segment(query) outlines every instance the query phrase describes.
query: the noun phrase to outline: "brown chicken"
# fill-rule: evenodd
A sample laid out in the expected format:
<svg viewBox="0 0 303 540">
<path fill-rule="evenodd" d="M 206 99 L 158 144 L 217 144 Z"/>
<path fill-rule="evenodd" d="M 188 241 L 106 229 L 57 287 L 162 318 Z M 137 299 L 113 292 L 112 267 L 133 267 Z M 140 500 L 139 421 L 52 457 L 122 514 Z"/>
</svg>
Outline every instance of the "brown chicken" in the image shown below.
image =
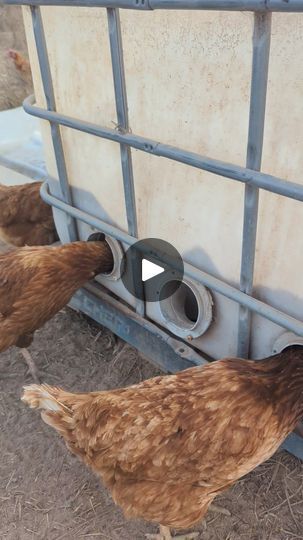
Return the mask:
<svg viewBox="0 0 303 540">
<path fill-rule="evenodd" d="M 0 255 L 0 352 L 13 345 L 23 348 L 29 346 L 33 339 L 35 330 L 41 327 L 68 303 L 75 291 L 99 273 L 105 273 L 111 271 L 113 266 L 113 256 L 108 244 L 104 240 L 104 235 L 100 233 L 91 234 L 88 242 L 76 242 L 60 246 L 34 247 L 28 247 L 13 249 L 7 253 Z M 33 374 L 37 379 L 33 365 L 27 351 L 24 356 Z"/>
<path fill-rule="evenodd" d="M 44 202 L 40 196 L 40 192 L 41 182 L 36 182 L 21 185 L 11 186 L 0 185 L 0 239 L 12 245 L 20 247 L 26 245 L 32 246 L 35 245 L 48 245 L 54 243 L 58 238 L 52 213 L 51 207 Z"/>
<path fill-rule="evenodd" d="M 150 521 L 161 523 L 161 534 L 148 537 L 167 540 L 171 538 L 169 527 L 179 529 L 192 527 L 202 519 L 214 498 L 240 478 L 273 455 L 288 434 L 293 430 L 303 413 L 303 350 L 293 349 L 261 361 L 246 361 L 239 359 L 224 359 L 205 366 L 192 368 L 174 375 L 161 376 L 124 389 L 76 394 L 45 385 L 27 386 L 22 399 L 31 407 L 44 409 L 42 419 L 58 431 L 71 451 L 78 456 L 98 474 L 109 489 L 115 502 L 121 506 L 127 518 L 140 517 Z M 178 537 L 193 538 L 195 534 Z"/>
<path fill-rule="evenodd" d="M 21 77 L 27 85 L 31 88 L 32 86 L 32 77 L 30 64 L 28 60 L 19 52 L 13 49 L 9 49 L 7 52 L 7 56 L 13 61 L 15 66 Z"/>
</svg>

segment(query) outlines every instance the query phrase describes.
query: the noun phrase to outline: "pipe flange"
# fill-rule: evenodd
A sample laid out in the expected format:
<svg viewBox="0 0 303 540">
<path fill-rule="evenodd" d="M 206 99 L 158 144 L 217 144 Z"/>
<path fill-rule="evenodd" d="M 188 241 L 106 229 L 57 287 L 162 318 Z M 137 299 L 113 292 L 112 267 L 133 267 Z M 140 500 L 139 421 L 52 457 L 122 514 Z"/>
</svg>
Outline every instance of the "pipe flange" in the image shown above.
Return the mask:
<svg viewBox="0 0 303 540">
<path fill-rule="evenodd" d="M 159 300 L 161 318 L 163 323 L 174 335 L 190 341 L 203 335 L 209 327 L 213 319 L 213 300 L 211 294 L 205 286 L 187 278 L 182 281 L 177 291 L 167 298 L 161 300 L 161 291 L 162 295 L 165 289 L 169 287 L 172 281 L 171 279 L 164 281 L 160 289 Z"/>
</svg>

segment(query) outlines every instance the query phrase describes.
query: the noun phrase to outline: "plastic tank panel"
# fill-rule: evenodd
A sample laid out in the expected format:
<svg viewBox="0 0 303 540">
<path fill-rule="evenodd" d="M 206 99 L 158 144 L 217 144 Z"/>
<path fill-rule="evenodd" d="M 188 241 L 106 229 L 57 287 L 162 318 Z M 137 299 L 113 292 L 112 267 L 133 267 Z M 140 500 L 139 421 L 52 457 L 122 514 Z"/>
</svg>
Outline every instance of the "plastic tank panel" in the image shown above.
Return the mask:
<svg viewBox="0 0 303 540">
<path fill-rule="evenodd" d="M 130 121 L 132 132 L 169 144 L 245 166 L 248 124 L 252 45 L 253 15 L 249 13 L 174 11 L 138 12 L 120 10 Z M 236 286 L 239 282 L 242 237 L 244 188 L 242 184 L 138 151 L 132 150 L 138 220 L 139 238 L 158 237 L 170 242 L 179 250 L 186 261 Z M 106 10 L 91 8 L 53 8 L 42 8 L 43 18 L 58 111 L 77 118 L 112 127 L 116 121 L 116 116 L 106 14 Z M 274 15 L 263 164 L 264 171 L 299 182 L 303 168 L 301 145 L 303 138 L 303 125 L 300 121 L 303 84 L 301 70 L 303 50 L 300 46 L 303 29 L 303 21 L 299 15 Z M 301 316 L 303 305 L 303 284 L 298 271 L 301 259 L 303 239 L 297 233 L 303 220 L 303 205 L 261 191 L 256 260 L 256 296 L 294 315 Z M 119 149 L 118 145 L 89 135 L 61 128 L 67 166 L 74 202 L 79 207 L 127 231 Z M 236 353 L 237 337 L 238 305 L 214 293 L 215 317 L 208 331 L 194 342 L 195 346 L 216 358 Z M 255 315 L 253 321 L 253 355 L 257 357 L 271 353 L 273 343 L 283 329 Z M 28 8 L 24 9 L 37 103 L 45 106 Z M 48 125 L 43 122 L 43 135 L 47 152 L 48 170 L 53 177 L 57 176 Z M 130 303 L 135 303 L 119 281 L 114 282 L 104 279 L 106 286 Z M 67 240 L 64 214 L 56 211 L 55 216 L 62 241 Z M 161 322 L 159 305 L 147 305 L 147 314 L 156 321 Z M 85 239 L 91 231 L 88 226 L 79 223 L 80 236 Z M 58 183 L 53 182 L 52 193 L 59 195 Z"/>
</svg>

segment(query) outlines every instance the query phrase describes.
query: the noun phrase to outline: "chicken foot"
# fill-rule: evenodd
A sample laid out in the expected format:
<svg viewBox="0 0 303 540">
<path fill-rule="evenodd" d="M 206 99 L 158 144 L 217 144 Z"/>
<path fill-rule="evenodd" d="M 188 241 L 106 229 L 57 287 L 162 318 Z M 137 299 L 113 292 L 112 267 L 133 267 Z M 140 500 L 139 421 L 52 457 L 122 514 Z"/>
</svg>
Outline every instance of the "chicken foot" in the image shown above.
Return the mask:
<svg viewBox="0 0 303 540">
<path fill-rule="evenodd" d="M 199 532 L 187 533 L 180 536 L 180 535 L 172 537 L 169 527 L 160 526 L 160 532 L 157 534 L 147 534 L 145 535 L 148 540 L 189 540 L 199 537 Z M 208 510 L 228 516 L 230 516 L 230 512 L 224 508 L 213 504 L 211 504 Z"/>
<path fill-rule="evenodd" d="M 41 382 L 38 375 L 38 371 L 34 361 L 28 350 L 25 348 L 20 348 L 20 351 L 28 367 L 30 373 L 34 380 L 36 384 L 41 384 Z"/>
<path fill-rule="evenodd" d="M 230 511 L 220 506 L 214 505 L 216 504 L 211 503 L 209 507 L 209 511 L 212 512 L 220 514 L 227 516 L 231 516 L 231 515 Z"/>
<path fill-rule="evenodd" d="M 185 534 L 172 537 L 170 530 L 168 527 L 162 526 L 160 524 L 160 532 L 157 534 L 146 534 L 145 537 L 149 540 L 191 540 L 198 537 L 199 533 L 198 532 L 188 533 Z"/>
</svg>

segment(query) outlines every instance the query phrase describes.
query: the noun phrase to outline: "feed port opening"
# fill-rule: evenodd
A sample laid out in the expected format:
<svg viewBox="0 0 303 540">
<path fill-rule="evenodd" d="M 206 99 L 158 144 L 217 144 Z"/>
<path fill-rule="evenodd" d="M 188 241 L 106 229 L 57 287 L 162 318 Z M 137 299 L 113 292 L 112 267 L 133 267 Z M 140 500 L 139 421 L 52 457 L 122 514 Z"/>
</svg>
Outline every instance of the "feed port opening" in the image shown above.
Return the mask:
<svg viewBox="0 0 303 540">
<path fill-rule="evenodd" d="M 163 316 L 168 320 L 184 328 L 188 328 L 189 330 L 195 326 L 199 316 L 199 308 L 197 299 L 191 288 L 183 282 L 174 294 L 169 294 L 175 290 L 175 285 L 174 281 L 168 281 L 163 287 L 160 293 L 160 303 Z M 165 300 L 161 300 L 161 295 L 165 295 Z"/>
</svg>

